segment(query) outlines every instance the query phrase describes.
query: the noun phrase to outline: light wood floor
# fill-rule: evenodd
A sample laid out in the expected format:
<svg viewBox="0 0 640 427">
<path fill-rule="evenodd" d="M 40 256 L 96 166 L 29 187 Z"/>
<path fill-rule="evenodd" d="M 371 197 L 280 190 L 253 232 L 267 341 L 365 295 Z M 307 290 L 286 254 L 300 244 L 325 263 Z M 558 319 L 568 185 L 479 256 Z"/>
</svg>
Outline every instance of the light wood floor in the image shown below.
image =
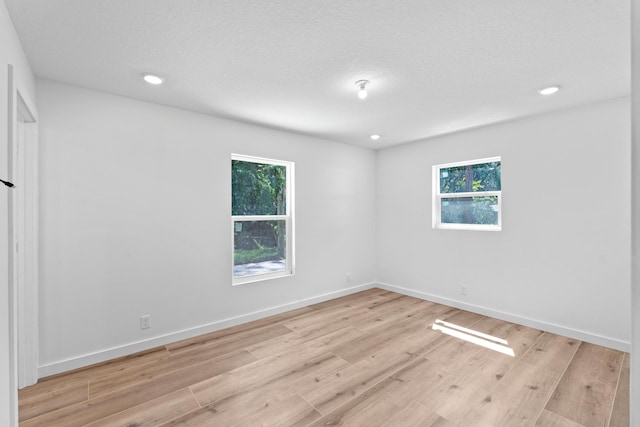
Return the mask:
<svg viewBox="0 0 640 427">
<path fill-rule="evenodd" d="M 20 426 L 131 426 L 341 426 L 465 426 L 498 427 L 502 426 L 611 427 L 629 426 L 629 356 L 625 353 L 379 289 L 372 289 L 105 363 L 45 379 L 20 392 Z"/>
</svg>

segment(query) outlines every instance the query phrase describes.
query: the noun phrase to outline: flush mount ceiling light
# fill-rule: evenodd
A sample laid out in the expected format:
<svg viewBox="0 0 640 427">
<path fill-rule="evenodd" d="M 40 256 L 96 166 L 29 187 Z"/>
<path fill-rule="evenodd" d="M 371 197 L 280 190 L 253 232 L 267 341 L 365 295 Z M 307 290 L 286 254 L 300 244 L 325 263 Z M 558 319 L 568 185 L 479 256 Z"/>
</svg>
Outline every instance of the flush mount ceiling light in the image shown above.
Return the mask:
<svg viewBox="0 0 640 427">
<path fill-rule="evenodd" d="M 359 87 L 358 96 L 361 100 L 367 98 L 368 93 L 367 92 L 366 87 L 369 82 L 368 80 L 360 80 L 355 82 L 355 85 Z"/>
<path fill-rule="evenodd" d="M 376 140 L 380 139 L 380 135 L 376 134 L 374 134 L 370 136 L 371 141 L 372 140 Z"/>
<path fill-rule="evenodd" d="M 154 85 L 159 85 L 163 83 L 164 79 L 156 75 L 152 74 L 145 74 L 144 73 L 143 78 L 147 83 Z"/>
<path fill-rule="evenodd" d="M 555 86 L 551 86 L 538 90 L 538 93 L 542 95 L 551 95 L 556 93 L 560 90 L 560 86 L 556 85 Z"/>
</svg>

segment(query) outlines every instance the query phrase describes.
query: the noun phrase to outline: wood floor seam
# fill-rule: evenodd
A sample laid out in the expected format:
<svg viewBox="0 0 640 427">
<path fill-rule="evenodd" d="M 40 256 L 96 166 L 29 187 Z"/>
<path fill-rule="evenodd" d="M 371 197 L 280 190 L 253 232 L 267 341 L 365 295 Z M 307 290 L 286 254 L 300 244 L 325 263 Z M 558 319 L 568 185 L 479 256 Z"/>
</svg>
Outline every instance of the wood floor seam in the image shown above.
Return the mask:
<svg viewBox="0 0 640 427">
<path fill-rule="evenodd" d="M 536 343 L 541 339 L 544 334 L 544 332 L 542 332 L 536 339 L 534 342 L 532 342 L 525 352 L 517 357 L 516 359 L 514 355 L 514 361 L 506 372 L 504 372 L 503 377 L 508 375 L 509 373 L 513 371 L 519 361 L 522 361 L 525 355 L 534 348 Z M 490 395 L 499 384 L 499 380 L 495 385 L 489 392 Z"/>
<path fill-rule="evenodd" d="M 190 385 L 188 388 L 195 401 L 199 408 L 202 408 L 202 406 L 196 397 Z"/>
<path fill-rule="evenodd" d="M 125 408 L 120 411 L 109 414 L 107 417 L 104 418 L 114 417 L 136 408 L 145 404 L 149 402 L 144 402 L 129 408 Z M 90 426 L 91 424 L 95 424 L 95 423 L 100 420 L 94 420 L 94 421 L 87 423 L 86 426 Z"/>
<path fill-rule="evenodd" d="M 91 379 L 88 379 L 87 382 L 87 400 L 91 400 L 92 399 L 91 390 Z"/>
<path fill-rule="evenodd" d="M 561 414 L 558 414 L 554 411 L 547 409 L 549 403 L 556 391 L 558 386 L 562 380 L 568 369 L 575 357 L 579 348 L 579 346 L 578 346 L 572 356 L 569 362 L 565 367 L 565 368 L 562 373 L 559 377 L 558 380 L 555 385 L 554 390 L 550 397 L 540 412 L 539 416 L 537 417 L 540 417 L 545 410 L 550 410 L 548 411 L 553 412 L 561 416 Z"/>
<path fill-rule="evenodd" d="M 308 404 L 320 414 L 323 416 L 324 415 L 326 415 L 316 407 L 310 402 L 301 395 L 302 394 L 296 393 L 297 397 L 298 396 Z"/>
<path fill-rule="evenodd" d="M 341 406 L 348 405 L 350 401 L 354 400 L 363 395 L 371 391 L 375 388 L 379 386 L 384 382 L 391 378 L 397 373 L 404 369 L 420 357 L 419 355 L 408 360 L 401 364 L 394 370 L 384 376 L 379 378 L 378 380 L 371 383 L 365 388 L 348 400 Z M 320 409 L 316 408 L 321 413 L 324 415 L 327 415 L 333 412 L 333 410 L 328 412 L 321 411 Z"/>
<path fill-rule="evenodd" d="M 577 353 L 580 346 L 577 346 L 570 359 L 563 370 L 563 371 L 555 385 L 554 389 L 554 393 L 563 377 L 564 377 L 571 364 L 576 356 Z M 548 401 L 546 405 L 545 403 L 545 409 L 548 403 Z"/>
<path fill-rule="evenodd" d="M 614 390 L 612 402 L 613 401 L 614 403 L 618 394 L 618 388 L 620 384 L 620 381 L 623 369 L 624 359 L 623 362 L 619 367 L 619 369 L 617 381 Z M 607 426 L 605 427 L 609 427 L 612 418 L 613 412 L 615 406 L 612 403 L 610 410 L 608 418 Z"/>
<path fill-rule="evenodd" d="M 561 374 L 559 375 L 552 388 L 549 397 L 545 403 L 539 411 L 536 419 L 536 423 L 540 418 L 545 410 L 550 400 L 553 396 L 560 382 L 564 376 L 569 366 L 575 357 L 579 346 L 577 346 L 570 359 L 564 368 Z M 534 343 L 529 350 L 530 351 L 535 347 Z M 542 334 L 539 339 L 535 342 L 542 340 Z M 545 332 L 543 335 L 548 333 Z M 613 409 L 613 404 L 612 407 Z"/>
<path fill-rule="evenodd" d="M 257 355 L 252 352 L 249 348 L 245 348 L 244 350 L 246 351 L 253 357 L 257 360 L 259 360 L 262 358 L 257 357 Z"/>
</svg>

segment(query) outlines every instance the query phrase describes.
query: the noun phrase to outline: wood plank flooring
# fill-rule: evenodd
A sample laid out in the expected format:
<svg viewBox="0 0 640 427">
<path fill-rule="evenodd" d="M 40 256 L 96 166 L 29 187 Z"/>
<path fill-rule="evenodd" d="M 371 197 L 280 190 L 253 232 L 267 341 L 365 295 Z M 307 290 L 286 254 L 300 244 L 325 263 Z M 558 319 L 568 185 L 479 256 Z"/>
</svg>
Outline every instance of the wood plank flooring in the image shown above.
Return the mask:
<svg viewBox="0 0 640 427">
<path fill-rule="evenodd" d="M 629 427 L 629 356 L 625 353 L 426 301 L 378 289 L 373 289 L 179 342 L 115 360 L 44 379 L 19 393 L 20 426 L 128 426 L 367 426 L 492 427 L 536 426 L 561 427 Z"/>
</svg>

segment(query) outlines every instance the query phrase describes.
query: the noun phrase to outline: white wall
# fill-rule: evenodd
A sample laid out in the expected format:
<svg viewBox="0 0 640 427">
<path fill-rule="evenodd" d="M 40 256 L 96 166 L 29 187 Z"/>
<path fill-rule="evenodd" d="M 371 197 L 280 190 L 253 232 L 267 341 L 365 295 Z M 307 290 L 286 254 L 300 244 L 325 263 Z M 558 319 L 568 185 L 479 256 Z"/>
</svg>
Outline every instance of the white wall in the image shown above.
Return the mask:
<svg viewBox="0 0 640 427">
<path fill-rule="evenodd" d="M 8 147 L 7 143 L 8 127 L 8 64 L 14 65 L 14 75 L 21 88 L 31 99 L 35 99 L 35 84 L 33 76 L 5 5 L 4 1 L 0 1 L 0 167 L 0 178 L 7 180 L 8 172 Z M 9 295 L 8 232 L 8 211 L 9 189 L 0 184 L 0 425 L 11 425 L 12 419 L 11 396 L 17 392 L 11 385 L 9 322 Z"/>
<path fill-rule="evenodd" d="M 630 335 L 629 99 L 621 99 L 479 129 L 380 151 L 371 151 L 142 102 L 47 81 L 38 81 L 41 146 L 42 241 L 41 300 L 41 373 L 45 375 L 297 306 L 314 297 L 331 296 L 374 281 L 377 264 L 377 281 L 414 294 L 618 348 L 628 350 Z M 231 152 L 296 161 L 296 276 L 262 283 L 230 287 L 230 182 L 229 157 Z M 503 156 L 503 232 L 467 232 L 431 229 L 431 165 L 496 155 Z M 146 313 L 152 316 L 152 329 L 140 332 L 138 317 Z M 468 285 L 469 296 L 458 295 L 460 284 Z M 347 271 L 354 282 L 344 283 Z"/>
<path fill-rule="evenodd" d="M 378 281 L 388 285 L 405 288 L 407 292 L 536 327 L 629 351 L 630 337 L 630 112 L 629 98 L 615 100 L 436 138 L 380 151 L 377 160 L 377 195 Z M 502 155 L 503 199 L 503 230 L 499 232 L 434 230 L 431 226 L 432 165 L 483 158 Z M 468 286 L 468 296 L 459 295 L 461 284 Z"/>
<path fill-rule="evenodd" d="M 38 81 L 41 146 L 41 324 L 41 371 L 44 375 L 185 336 L 251 319 L 246 316 L 224 323 L 225 319 L 275 307 L 281 312 L 304 300 L 374 282 L 375 237 L 374 202 L 375 151 L 221 119 L 47 81 Z M 232 153 L 295 161 L 296 273 L 294 277 L 231 287 L 230 157 Z M 139 330 L 139 315 L 151 314 L 151 330 Z M 345 273 L 351 273 L 352 283 L 346 283 Z M 159 339 L 144 343 L 135 342 L 154 338 Z M 186 334 L 170 335 L 187 329 Z"/>
</svg>

